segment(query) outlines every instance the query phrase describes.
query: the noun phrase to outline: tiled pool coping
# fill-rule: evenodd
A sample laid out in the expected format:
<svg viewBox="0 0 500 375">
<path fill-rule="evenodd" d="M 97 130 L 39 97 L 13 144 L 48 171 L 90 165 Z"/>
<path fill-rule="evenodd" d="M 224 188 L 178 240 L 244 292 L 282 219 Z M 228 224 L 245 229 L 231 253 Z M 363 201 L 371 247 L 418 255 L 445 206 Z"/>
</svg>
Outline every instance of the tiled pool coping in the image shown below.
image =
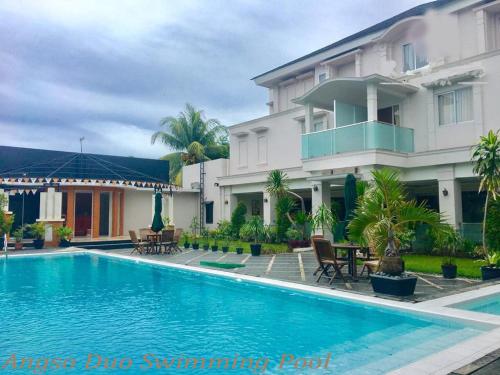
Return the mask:
<svg viewBox="0 0 500 375">
<path fill-rule="evenodd" d="M 161 266 L 260 284 L 273 286 L 343 299 L 407 311 L 418 314 L 456 320 L 475 325 L 481 325 L 491 327 L 490 331 L 469 339 L 440 352 L 433 354 L 399 369 L 390 372 L 390 374 L 447 374 L 484 356 L 500 348 L 500 316 L 496 316 L 477 312 L 456 309 L 448 306 L 454 304 L 500 292 L 500 284 L 490 286 L 415 304 L 404 302 L 381 299 L 375 297 L 347 292 L 316 287 L 292 282 L 240 274 L 212 269 L 174 263 L 160 260 L 144 258 L 95 250 L 82 250 L 75 248 L 62 251 L 8 255 L 12 257 L 26 257 L 73 253 L 91 254 L 135 262 Z"/>
</svg>

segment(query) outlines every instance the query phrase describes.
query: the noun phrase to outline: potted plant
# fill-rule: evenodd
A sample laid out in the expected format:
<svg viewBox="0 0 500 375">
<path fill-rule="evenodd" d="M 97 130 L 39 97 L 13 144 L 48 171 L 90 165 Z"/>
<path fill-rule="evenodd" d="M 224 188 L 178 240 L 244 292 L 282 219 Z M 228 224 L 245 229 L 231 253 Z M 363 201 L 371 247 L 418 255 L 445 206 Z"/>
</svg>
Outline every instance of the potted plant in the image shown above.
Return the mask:
<svg viewBox="0 0 500 375">
<path fill-rule="evenodd" d="M 201 232 L 201 236 L 202 236 L 204 241 L 203 246 L 203 250 L 208 251 L 210 247 L 209 235 L 209 231 L 207 229 L 203 229 Z"/>
<path fill-rule="evenodd" d="M 248 226 L 248 229 L 251 234 L 251 236 L 253 243 L 250 244 L 250 247 L 252 256 L 260 256 L 262 244 L 258 242 L 261 240 L 264 230 L 264 226 L 262 218 L 259 216 L 253 216 L 246 225 Z"/>
<path fill-rule="evenodd" d="M 73 230 L 69 227 L 65 226 L 61 226 L 56 229 L 56 233 L 58 236 L 60 241 L 59 244 L 60 247 L 69 247 L 71 243 L 71 238 L 73 234 Z"/>
<path fill-rule="evenodd" d="M 220 237 L 222 241 L 222 248 L 221 248 L 224 253 L 228 253 L 229 249 L 231 235 L 231 231 L 232 231 L 230 222 L 226 220 L 223 220 L 218 223 L 218 230 Z"/>
<path fill-rule="evenodd" d="M 300 231 L 292 227 L 291 227 L 286 231 L 286 235 L 288 242 L 288 248 L 291 250 L 295 248 L 301 247 L 303 243 L 302 238 L 303 240 L 302 234 Z"/>
<path fill-rule="evenodd" d="M 481 269 L 482 276 L 482 280 L 487 280 L 496 278 L 500 278 L 500 252 L 490 251 L 484 258 L 486 265 L 482 266 Z"/>
<path fill-rule="evenodd" d="M 198 228 L 199 222 L 197 217 L 195 215 L 192 219 L 190 226 L 191 231 L 192 235 L 192 246 L 193 250 L 198 250 L 199 248 L 199 243 Z"/>
<path fill-rule="evenodd" d="M 450 224 L 443 224 L 437 231 L 433 231 L 434 242 L 436 249 L 443 257 L 441 266 L 443 277 L 449 279 L 454 279 L 457 275 L 457 266 L 454 258 L 457 246 L 461 243 L 461 237 Z"/>
<path fill-rule="evenodd" d="M 182 239 L 183 245 L 185 249 L 189 249 L 190 245 L 190 238 L 189 233 L 185 232 L 184 234 L 183 232 Z"/>
<path fill-rule="evenodd" d="M 13 233 L 13 235 L 15 239 L 15 250 L 22 250 L 23 248 L 23 242 L 22 242 L 24 234 L 24 228 L 22 227 L 18 227 Z"/>
<path fill-rule="evenodd" d="M 220 234 L 218 230 L 214 230 L 213 232 L 212 230 L 211 237 L 212 237 L 214 241 L 212 246 L 211 247 L 212 251 L 216 252 L 217 250 L 218 252 L 218 241 L 220 237 Z"/>
<path fill-rule="evenodd" d="M 28 225 L 28 230 L 31 236 L 33 236 L 33 245 L 35 249 L 41 249 L 44 247 L 45 229 L 45 224 L 42 222 L 39 222 Z"/>
<path fill-rule="evenodd" d="M 336 220 L 335 215 L 330 207 L 329 207 L 323 202 L 317 209 L 315 213 L 313 214 L 312 219 L 312 228 L 316 231 L 320 230 L 324 238 L 325 235 L 325 229 L 331 229 L 335 226 Z"/>
<path fill-rule="evenodd" d="M 175 227 L 176 226 L 172 225 L 171 218 L 168 216 L 163 216 L 162 219 L 164 225 L 166 230 L 173 230 Z"/>
<path fill-rule="evenodd" d="M 443 226 L 439 213 L 429 209 L 413 200 L 408 200 L 397 172 L 390 169 L 384 168 L 372 172 L 373 180 L 354 212 L 354 216 L 348 226 L 350 239 L 360 242 L 365 240 L 378 254 L 381 258 L 379 271 L 370 275 L 371 284 L 374 292 L 399 296 L 405 296 L 413 294 L 416 286 L 417 278 L 403 272 L 404 268 L 400 253 L 401 242 L 406 238 L 411 225 L 418 223 L 425 223 L 436 232 Z"/>
</svg>

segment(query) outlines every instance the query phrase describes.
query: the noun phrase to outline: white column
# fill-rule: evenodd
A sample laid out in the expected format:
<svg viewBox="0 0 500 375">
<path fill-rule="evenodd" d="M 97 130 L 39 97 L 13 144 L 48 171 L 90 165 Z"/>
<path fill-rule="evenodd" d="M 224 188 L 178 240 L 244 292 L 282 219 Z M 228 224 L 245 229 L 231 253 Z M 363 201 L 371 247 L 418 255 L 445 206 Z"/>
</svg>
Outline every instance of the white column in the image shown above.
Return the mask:
<svg viewBox="0 0 500 375">
<path fill-rule="evenodd" d="M 312 199 L 312 214 L 314 215 L 320 205 L 324 203 L 329 207 L 331 206 L 331 199 L 330 182 L 320 181 L 312 181 L 311 197 Z M 333 236 L 330 230 L 325 229 L 325 238 L 332 240 Z M 321 234 L 321 228 L 315 230 L 315 234 Z"/>
<path fill-rule="evenodd" d="M 5 205 L 2 207 L 0 207 L 0 212 L 8 212 L 9 197 L 8 193 L 5 192 L 4 189 L 0 189 L 0 196 L 4 196 L 5 198 Z"/>
<path fill-rule="evenodd" d="M 62 220 L 61 214 L 62 210 L 62 192 L 56 192 L 54 188 L 48 188 L 46 192 L 40 192 L 40 200 L 39 221 L 57 221 Z"/>
<path fill-rule="evenodd" d="M 377 99 L 377 87 L 375 84 L 369 83 L 367 86 L 367 120 L 370 121 L 377 121 L 378 116 L 377 115 L 378 106 Z"/>
<path fill-rule="evenodd" d="M 169 194 L 167 199 L 168 205 L 168 216 L 170 219 L 172 225 L 175 225 L 174 210 L 174 193 L 170 194 Z"/>
<path fill-rule="evenodd" d="M 461 186 L 459 181 L 455 179 L 453 167 L 446 167 L 438 171 L 438 183 L 439 205 L 440 211 L 446 221 L 458 229 L 463 221 L 462 216 L 462 209 Z"/>
<path fill-rule="evenodd" d="M 306 104 L 305 107 L 305 131 L 306 133 L 310 133 L 312 128 L 313 122 L 313 113 L 314 107 L 311 105 L 313 104 Z"/>
<path fill-rule="evenodd" d="M 275 197 L 270 195 L 268 192 L 264 192 L 263 195 L 263 218 L 264 222 L 266 225 L 270 225 L 275 224 L 275 219 L 276 221 L 275 215 L 276 199 Z"/>
<path fill-rule="evenodd" d="M 226 221 L 231 219 L 232 211 L 235 209 L 238 202 L 237 197 L 236 195 L 231 193 L 230 188 L 231 187 L 225 187 L 223 207 L 223 217 Z"/>
<path fill-rule="evenodd" d="M 361 53 L 356 53 L 355 56 L 355 76 L 357 77 L 361 77 Z"/>
<path fill-rule="evenodd" d="M 487 32 L 486 21 L 486 12 L 482 9 L 477 11 L 476 12 L 476 24 L 477 46 L 477 52 L 478 54 L 486 52 L 487 48 L 487 40 L 486 36 Z"/>
</svg>

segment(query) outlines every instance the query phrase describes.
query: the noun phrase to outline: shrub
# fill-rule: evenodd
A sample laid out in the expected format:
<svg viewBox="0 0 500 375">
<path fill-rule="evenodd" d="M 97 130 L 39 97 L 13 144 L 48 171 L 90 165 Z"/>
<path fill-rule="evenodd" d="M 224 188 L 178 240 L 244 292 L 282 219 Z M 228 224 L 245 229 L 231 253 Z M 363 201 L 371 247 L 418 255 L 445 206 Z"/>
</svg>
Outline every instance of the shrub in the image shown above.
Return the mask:
<svg viewBox="0 0 500 375">
<path fill-rule="evenodd" d="M 45 224 L 42 222 L 36 222 L 38 223 L 34 223 L 27 226 L 28 230 L 28 231 L 34 238 L 39 240 L 44 239 L 45 235 Z"/>
<path fill-rule="evenodd" d="M 276 213 L 277 240 L 282 241 L 286 239 L 286 232 L 291 225 L 291 223 L 288 217 L 289 212 L 294 208 L 295 204 L 294 200 L 288 195 L 285 195 L 277 199 L 275 210 L 276 210 Z"/>
<path fill-rule="evenodd" d="M 488 209 L 487 217 L 486 222 L 486 236 L 489 248 L 500 251 L 500 199 L 492 201 Z"/>
<path fill-rule="evenodd" d="M 239 202 L 236 207 L 232 213 L 231 218 L 231 229 L 234 236 L 237 237 L 239 234 L 242 227 L 245 223 L 246 222 L 245 217 L 247 210 L 246 206 L 243 202 Z"/>
<path fill-rule="evenodd" d="M 302 233 L 298 230 L 294 228 L 289 228 L 286 232 L 286 236 L 288 240 L 292 241 L 296 241 L 304 239 L 303 238 Z"/>
<path fill-rule="evenodd" d="M 60 240 L 64 240 L 69 241 L 71 238 L 73 234 L 73 230 L 69 227 L 63 226 L 56 228 L 56 234 L 59 236 Z"/>
<path fill-rule="evenodd" d="M 241 227 L 239 233 L 239 238 L 243 241 L 250 241 L 252 236 L 252 229 L 249 225 L 248 223 L 244 223 Z"/>
</svg>

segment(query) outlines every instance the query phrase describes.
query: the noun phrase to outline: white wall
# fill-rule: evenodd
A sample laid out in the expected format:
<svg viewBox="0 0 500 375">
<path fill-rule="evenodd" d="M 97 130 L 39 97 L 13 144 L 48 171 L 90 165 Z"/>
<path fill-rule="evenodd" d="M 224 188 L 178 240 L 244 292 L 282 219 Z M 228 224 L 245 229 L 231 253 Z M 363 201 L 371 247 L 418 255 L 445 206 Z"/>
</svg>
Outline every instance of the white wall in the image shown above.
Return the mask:
<svg viewBox="0 0 500 375">
<path fill-rule="evenodd" d="M 173 201 L 174 207 L 173 211 L 174 213 L 172 221 L 175 225 L 176 228 L 182 228 L 185 232 L 190 231 L 191 222 L 194 216 L 199 216 L 199 194 L 191 192 L 174 192 L 173 197 Z"/>
<path fill-rule="evenodd" d="M 124 235 L 127 235 L 129 230 L 134 230 L 136 231 L 141 228 L 146 228 L 150 226 L 152 222 L 153 209 L 152 200 L 152 191 L 131 190 L 127 189 L 125 190 L 124 209 Z"/>
</svg>

